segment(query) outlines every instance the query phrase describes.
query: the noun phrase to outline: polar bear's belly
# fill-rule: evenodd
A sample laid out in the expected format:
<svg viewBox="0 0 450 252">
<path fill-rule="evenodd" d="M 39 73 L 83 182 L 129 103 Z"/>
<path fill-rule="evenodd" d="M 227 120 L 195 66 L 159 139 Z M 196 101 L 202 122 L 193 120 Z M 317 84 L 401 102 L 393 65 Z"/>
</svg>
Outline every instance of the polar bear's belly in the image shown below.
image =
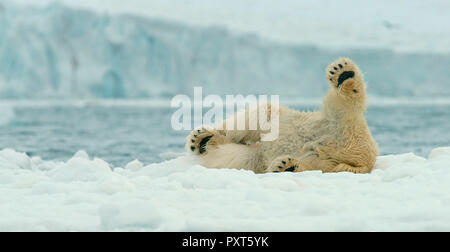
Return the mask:
<svg viewBox="0 0 450 252">
<path fill-rule="evenodd" d="M 301 121 L 298 116 L 296 117 L 280 117 L 279 137 L 275 140 L 270 142 L 261 142 L 261 153 L 266 161 L 268 162 L 281 155 L 291 155 L 298 156 L 302 155 L 302 149 L 306 143 L 316 142 L 327 134 L 322 122 L 312 116 L 307 116 Z"/>
</svg>

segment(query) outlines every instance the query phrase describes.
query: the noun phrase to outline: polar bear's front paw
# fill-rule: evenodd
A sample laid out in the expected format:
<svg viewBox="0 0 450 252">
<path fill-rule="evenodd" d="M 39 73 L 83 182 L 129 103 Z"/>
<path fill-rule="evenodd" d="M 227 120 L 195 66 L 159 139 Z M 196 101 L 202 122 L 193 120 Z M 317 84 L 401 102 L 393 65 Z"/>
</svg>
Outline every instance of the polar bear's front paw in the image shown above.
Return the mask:
<svg viewBox="0 0 450 252">
<path fill-rule="evenodd" d="M 337 88 L 339 88 L 346 80 L 355 78 L 359 78 L 359 71 L 357 67 L 350 59 L 346 58 L 340 58 L 328 66 L 326 71 L 327 75 L 327 80 L 329 80 L 331 84 Z"/>
<path fill-rule="evenodd" d="M 298 160 L 289 155 L 285 155 L 287 156 L 283 156 L 279 157 L 272 161 L 271 165 L 268 167 L 267 172 L 298 172 L 300 163 Z"/>
<path fill-rule="evenodd" d="M 193 130 L 187 138 L 186 146 L 186 150 L 190 151 L 197 155 L 205 153 L 207 144 L 215 134 L 211 129 L 207 129 L 207 128 L 203 126 Z"/>
</svg>

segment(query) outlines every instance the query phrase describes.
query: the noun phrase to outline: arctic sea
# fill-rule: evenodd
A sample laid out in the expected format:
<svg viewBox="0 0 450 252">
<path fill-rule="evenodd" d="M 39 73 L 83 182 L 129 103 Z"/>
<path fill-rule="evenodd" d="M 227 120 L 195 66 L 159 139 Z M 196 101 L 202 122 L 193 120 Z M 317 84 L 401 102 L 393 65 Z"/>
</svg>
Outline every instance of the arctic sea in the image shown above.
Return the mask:
<svg viewBox="0 0 450 252">
<path fill-rule="evenodd" d="M 189 131 L 174 131 L 171 126 L 171 116 L 176 109 L 168 106 L 148 105 L 127 102 L 125 106 L 113 103 L 85 103 L 65 105 L 49 104 L 40 105 L 32 104 L 16 106 L 12 105 L 0 105 L 0 149 L 9 148 L 26 153 L 29 157 L 38 156 L 46 160 L 64 161 L 70 158 L 79 150 L 84 150 L 92 156 L 98 157 L 117 167 L 123 167 L 129 162 L 137 159 L 145 164 L 156 163 L 179 156 L 184 152 L 185 138 Z M 417 155 L 426 157 L 434 147 L 450 146 L 450 104 L 394 104 L 371 105 L 366 113 L 367 121 L 374 137 L 379 145 L 380 155 L 407 153 L 412 152 Z M 317 104 L 290 105 L 296 110 L 316 110 L 320 108 Z"/>
</svg>

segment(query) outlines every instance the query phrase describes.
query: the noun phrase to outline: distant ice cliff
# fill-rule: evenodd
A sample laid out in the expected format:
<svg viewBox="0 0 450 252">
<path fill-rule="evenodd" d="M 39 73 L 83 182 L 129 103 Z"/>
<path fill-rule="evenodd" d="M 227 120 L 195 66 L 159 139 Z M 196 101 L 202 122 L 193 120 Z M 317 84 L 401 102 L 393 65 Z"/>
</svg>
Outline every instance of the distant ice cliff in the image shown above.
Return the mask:
<svg viewBox="0 0 450 252">
<path fill-rule="evenodd" d="M 378 97 L 449 97 L 450 68 L 450 55 L 445 54 L 407 53 L 396 53 L 388 49 L 323 50 L 313 45 L 288 45 L 272 42 L 251 34 L 239 35 L 220 27 L 212 26 L 203 28 L 129 15 L 112 16 L 55 4 L 40 8 L 15 6 L 0 2 L 0 98 L 27 99 L 69 98 L 73 99 L 98 98 L 163 98 L 182 93 L 191 94 L 193 86 L 204 86 L 204 93 L 227 94 L 278 94 L 286 96 L 321 97 L 329 87 L 324 78 L 324 68 L 338 56 L 352 57 L 364 71 L 371 95 Z"/>
</svg>

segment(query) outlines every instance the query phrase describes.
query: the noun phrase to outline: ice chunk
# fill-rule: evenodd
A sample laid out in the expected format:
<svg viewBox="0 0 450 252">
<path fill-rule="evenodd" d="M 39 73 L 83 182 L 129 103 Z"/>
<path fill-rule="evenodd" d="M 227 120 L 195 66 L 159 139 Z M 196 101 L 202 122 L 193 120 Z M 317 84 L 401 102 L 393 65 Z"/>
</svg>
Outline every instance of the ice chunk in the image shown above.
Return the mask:
<svg viewBox="0 0 450 252">
<path fill-rule="evenodd" d="M 79 158 L 89 160 L 89 156 L 86 151 L 82 150 L 79 150 L 79 151 L 75 153 L 73 157 L 75 158 Z"/>
<path fill-rule="evenodd" d="M 110 176 L 112 171 L 108 163 L 100 159 L 96 158 L 93 160 L 86 159 L 83 154 L 82 157 L 76 156 L 72 158 L 66 163 L 60 165 L 55 169 L 50 171 L 50 176 L 54 179 L 58 181 L 66 182 L 77 181 L 100 181 Z"/>
<path fill-rule="evenodd" d="M 28 170 L 31 169 L 31 161 L 29 157 L 24 153 L 20 153 L 15 151 L 11 149 L 4 149 L 0 151 L 0 169 L 24 169 Z"/>
<path fill-rule="evenodd" d="M 135 171 L 140 169 L 144 167 L 143 163 L 136 159 L 137 160 L 135 160 L 131 162 L 126 165 L 125 169 Z"/>
<path fill-rule="evenodd" d="M 440 147 L 432 150 L 429 156 L 429 159 L 438 159 L 440 158 L 445 159 L 449 159 L 450 155 L 450 147 Z"/>
</svg>

